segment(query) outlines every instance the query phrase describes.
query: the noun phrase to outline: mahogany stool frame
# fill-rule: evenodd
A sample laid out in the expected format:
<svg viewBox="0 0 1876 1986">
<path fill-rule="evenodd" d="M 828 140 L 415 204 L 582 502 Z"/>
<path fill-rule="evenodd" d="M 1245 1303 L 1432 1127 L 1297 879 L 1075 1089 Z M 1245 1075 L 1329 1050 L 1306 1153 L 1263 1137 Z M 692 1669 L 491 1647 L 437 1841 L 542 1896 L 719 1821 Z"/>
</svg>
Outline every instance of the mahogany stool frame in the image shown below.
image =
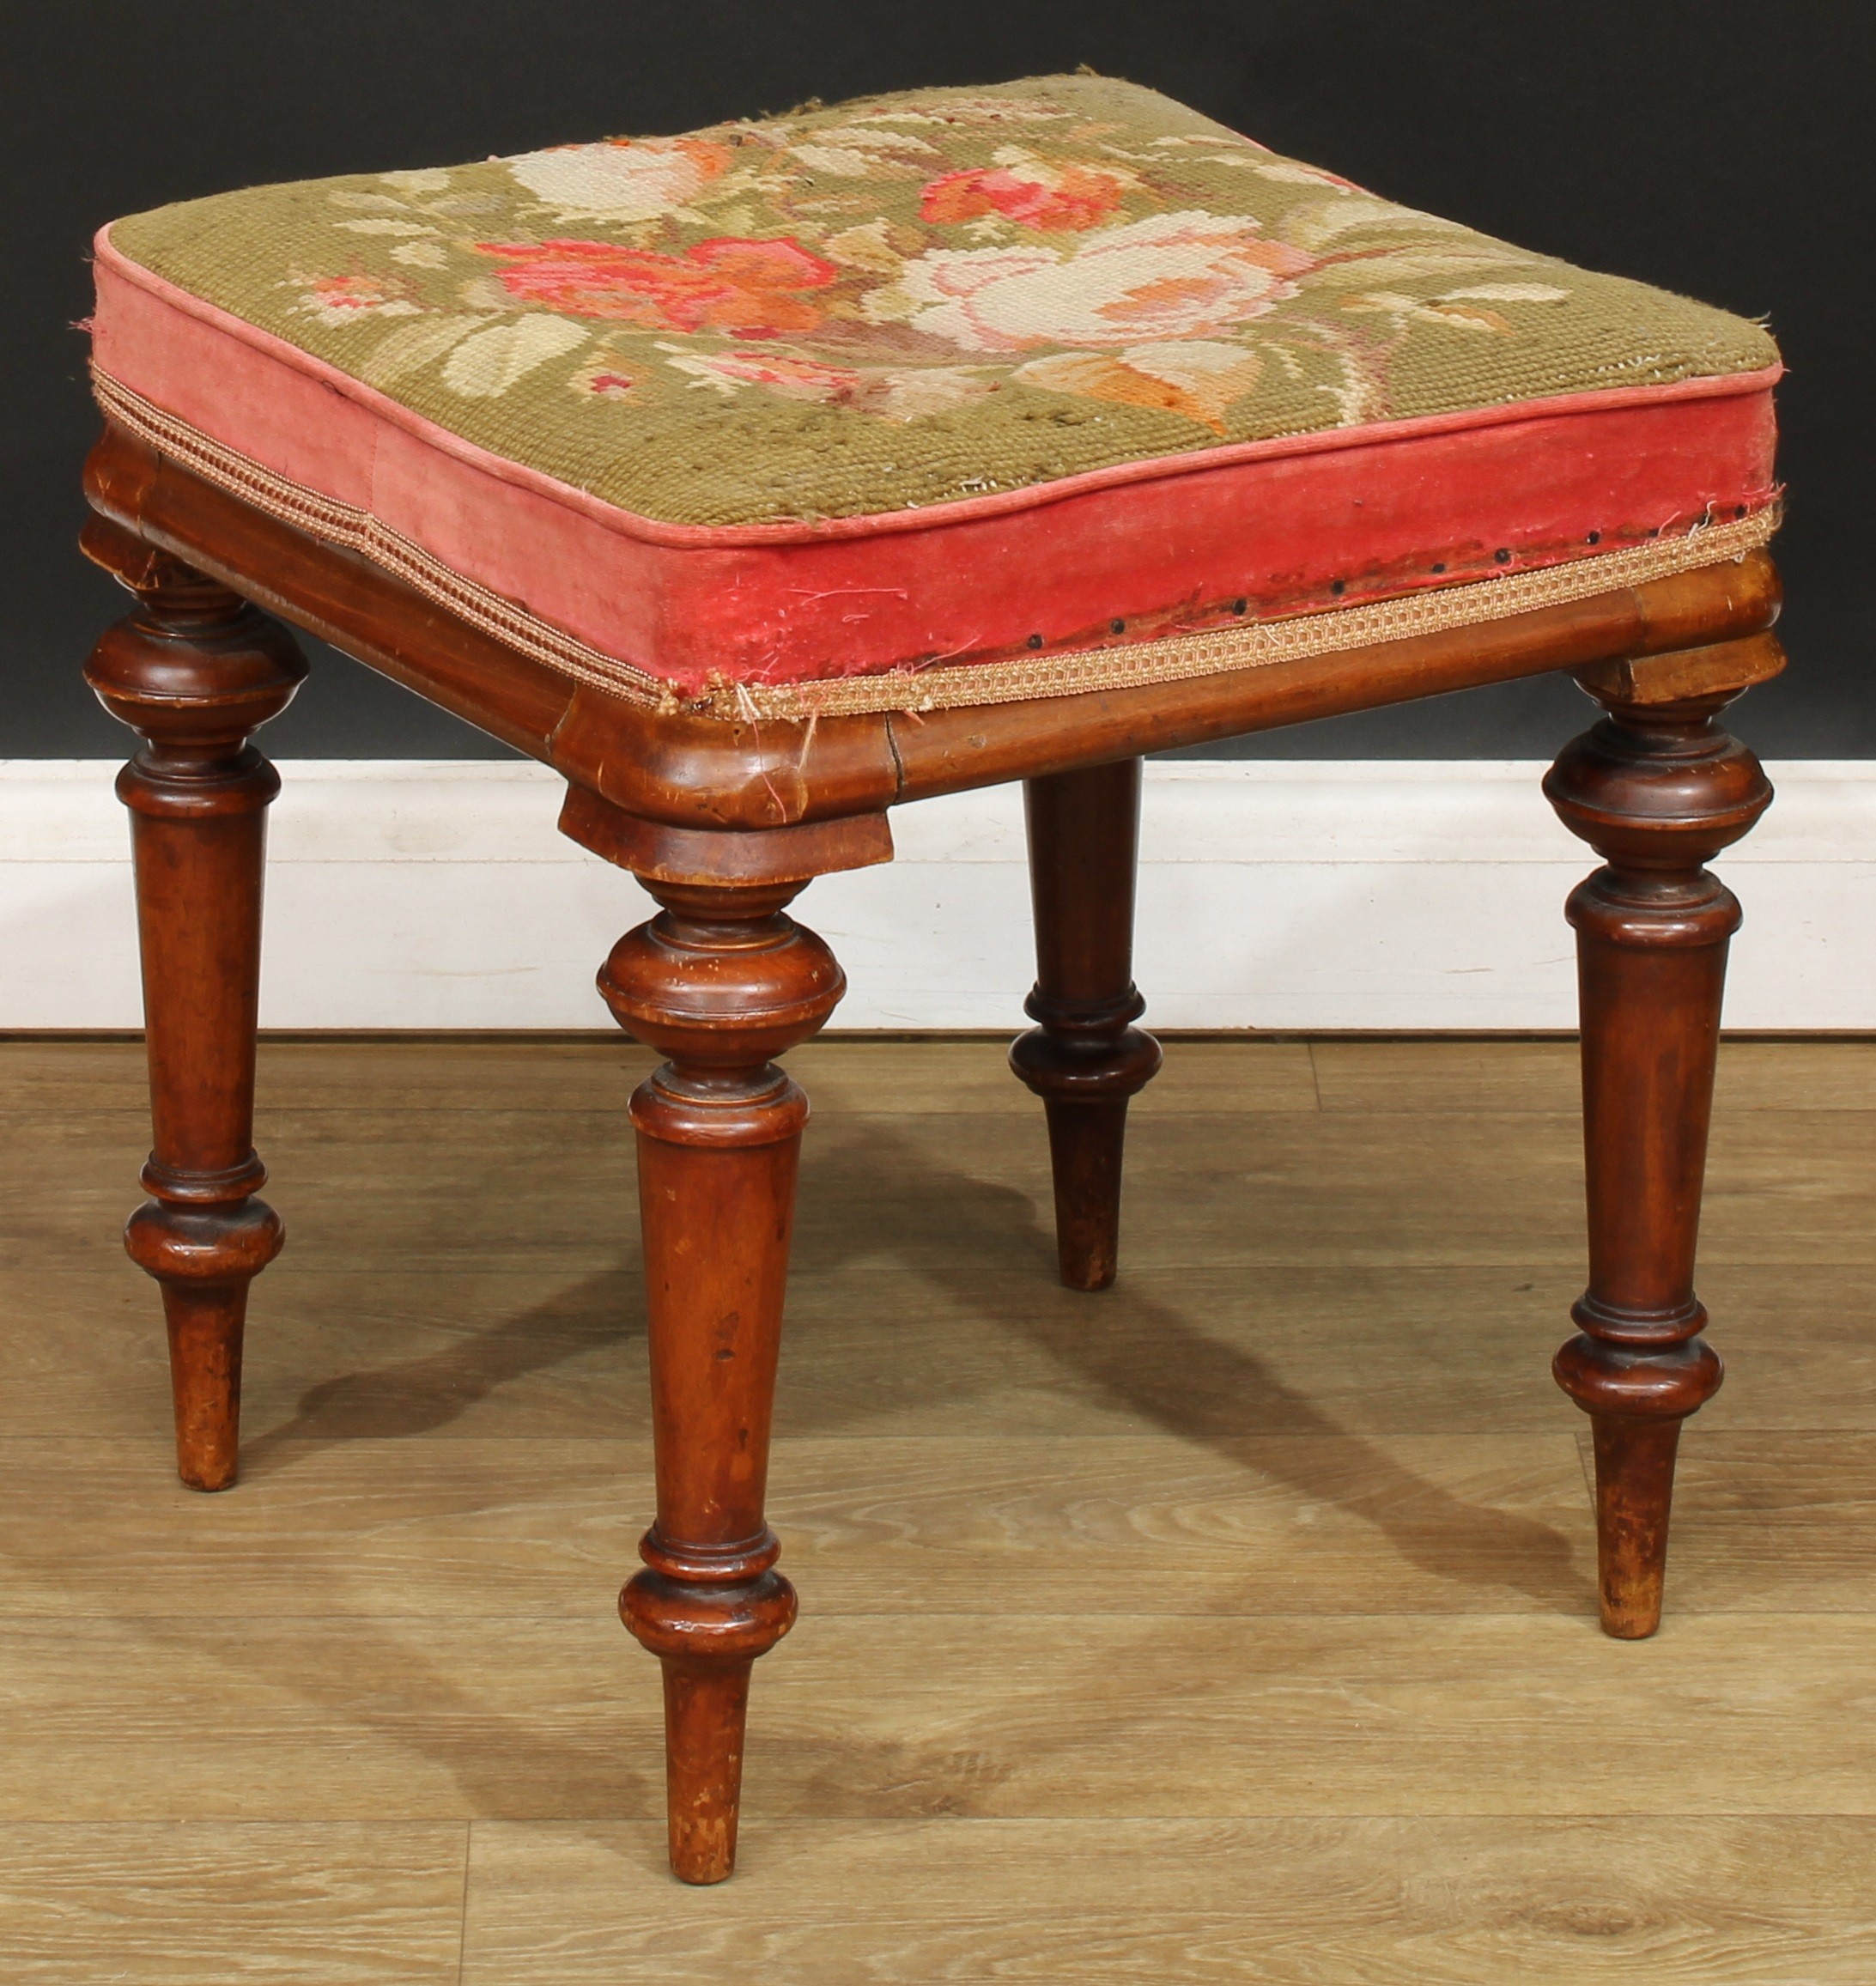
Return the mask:
<svg viewBox="0 0 1876 1986">
<path fill-rule="evenodd" d="M 136 610 L 102 637 L 86 669 L 96 694 L 144 740 L 118 781 L 132 820 L 155 1130 L 128 1251 L 160 1283 L 167 1323 L 181 1479 L 205 1491 L 235 1480 L 242 1326 L 249 1284 L 282 1245 L 252 1129 L 264 812 L 280 782 L 250 735 L 288 704 L 307 668 L 281 618 L 311 631 L 564 774 L 563 832 L 639 878 L 663 908 L 611 950 L 598 985 L 619 1023 L 669 1059 L 634 1095 L 655 1423 L 657 1513 L 620 1612 L 664 1669 L 671 1862 L 687 1882 L 719 1881 L 732 1868 L 750 1668 L 792 1625 L 797 1606 L 762 1507 L 804 1096 L 774 1060 L 823 1026 L 845 985 L 830 950 L 785 908 L 814 876 L 889 859 L 891 805 L 1019 778 L 1026 783 L 1039 972 L 1011 1065 L 1047 1107 L 1063 1281 L 1091 1291 L 1114 1279 L 1126 1102 L 1159 1066 L 1130 971 L 1140 755 L 1502 679 L 1569 670 L 1606 714 L 1558 756 L 1544 788 L 1564 823 L 1604 859 L 1568 901 L 1578 941 L 1590 1277 L 1554 1373 L 1594 1424 L 1602 1625 L 1612 1636 L 1643 1637 L 1658 1626 L 1678 1431 L 1721 1382 L 1691 1280 L 1727 950 L 1739 906 L 1703 865 L 1749 829 L 1772 797 L 1756 758 L 1715 722 L 1741 689 L 1778 671 L 1777 579 L 1764 553 L 1486 623 L 1192 680 L 975 708 L 749 724 L 653 712 L 573 682 L 466 623 L 356 554 L 319 542 L 109 424 L 88 465 L 85 550 L 137 596 Z"/>
</svg>

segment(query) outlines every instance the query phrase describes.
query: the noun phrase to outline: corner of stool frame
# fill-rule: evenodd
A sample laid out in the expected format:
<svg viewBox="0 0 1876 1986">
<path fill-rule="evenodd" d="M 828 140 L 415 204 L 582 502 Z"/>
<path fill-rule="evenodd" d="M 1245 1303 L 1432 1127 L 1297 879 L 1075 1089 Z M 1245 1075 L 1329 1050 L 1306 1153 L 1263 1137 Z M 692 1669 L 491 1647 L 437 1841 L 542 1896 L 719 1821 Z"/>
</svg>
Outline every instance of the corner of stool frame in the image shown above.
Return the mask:
<svg viewBox="0 0 1876 1986">
<path fill-rule="evenodd" d="M 679 826 L 631 814 L 586 786 L 570 782 L 558 822 L 559 831 L 574 842 L 649 884 L 725 887 L 804 884 L 820 876 L 889 862 L 895 852 L 889 823 L 883 811 L 792 823 L 768 829 L 745 830 Z"/>
</svg>

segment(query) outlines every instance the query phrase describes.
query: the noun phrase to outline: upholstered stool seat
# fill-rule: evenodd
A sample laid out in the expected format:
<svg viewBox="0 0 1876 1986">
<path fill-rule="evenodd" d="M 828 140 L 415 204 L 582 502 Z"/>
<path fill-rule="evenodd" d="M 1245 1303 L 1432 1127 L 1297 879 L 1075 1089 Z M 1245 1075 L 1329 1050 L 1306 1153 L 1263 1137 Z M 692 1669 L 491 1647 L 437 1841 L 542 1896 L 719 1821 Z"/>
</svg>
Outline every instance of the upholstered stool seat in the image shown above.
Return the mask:
<svg viewBox="0 0 1876 1986">
<path fill-rule="evenodd" d="M 1636 283 L 1585 272 L 1375 197 L 1131 85 L 1072 76 L 960 94 L 926 91 L 662 140 L 597 143 L 446 169 L 394 172 L 222 195 L 118 222 L 99 238 L 96 364 L 105 406 L 127 426 L 313 534 L 355 547 L 553 667 L 628 697 L 733 715 L 914 710 L 1169 679 L 1495 616 L 1699 565 L 1763 541 L 1770 525 L 1773 344 L 1758 326 Z"/>
<path fill-rule="evenodd" d="M 1545 791 L 1608 863 L 1570 899 L 1582 962 L 1592 1276 L 1557 1374 L 1596 1427 L 1604 1625 L 1630 1637 L 1656 1625 L 1677 1429 L 1720 1382 L 1691 1273 L 1725 950 L 1738 907 L 1702 864 L 1749 828 L 1770 796 L 1754 759 L 1713 722 L 1739 690 L 1777 671 L 1772 341 L 1758 324 L 1404 208 L 1132 85 L 1084 75 L 892 95 L 700 131 L 226 193 L 116 222 L 98 237 L 94 367 L 107 433 L 91 459 L 87 546 L 142 602 L 94 652 L 89 680 L 146 741 L 121 783 L 135 821 L 157 1139 L 129 1245 L 164 1287 L 185 1479 L 213 1489 L 234 1480 L 240 1337 L 248 1283 L 281 1244 L 250 1137 L 263 820 L 276 779 L 247 737 L 289 701 L 305 665 L 265 604 L 560 769 L 567 833 L 641 878 L 665 908 L 614 950 L 599 984 L 617 1019 L 671 1058 L 635 1097 L 659 1441 L 659 1514 L 622 1606 L 665 1672 L 674 1865 L 696 1881 L 729 1873 L 749 1667 L 793 1618 L 762 1501 L 802 1096 L 771 1059 L 817 1030 L 841 998 L 839 967 L 783 908 L 814 876 L 890 858 L 889 807 L 914 797 L 1020 777 L 1028 783 L 1040 973 L 1014 1066 L 1047 1104 L 1064 1279 L 1095 1290 L 1114 1277 L 1126 1103 L 1158 1065 L 1129 967 L 1139 756 L 1145 751 L 1543 671 L 1571 670 L 1609 714 L 1559 758 Z"/>
</svg>

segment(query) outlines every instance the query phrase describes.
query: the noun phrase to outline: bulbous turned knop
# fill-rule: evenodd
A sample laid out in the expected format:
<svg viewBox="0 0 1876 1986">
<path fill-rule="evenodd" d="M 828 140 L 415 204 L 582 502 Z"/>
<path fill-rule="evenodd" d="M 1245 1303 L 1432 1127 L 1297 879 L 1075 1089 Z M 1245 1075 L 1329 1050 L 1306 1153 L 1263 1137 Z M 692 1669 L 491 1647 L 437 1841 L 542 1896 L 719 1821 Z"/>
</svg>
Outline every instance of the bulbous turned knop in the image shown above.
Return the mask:
<svg viewBox="0 0 1876 1986">
<path fill-rule="evenodd" d="M 252 1198 L 232 1206 L 196 1208 L 148 1199 L 131 1215 L 124 1231 L 125 1251 L 137 1266 L 158 1278 L 205 1282 L 252 1278 L 270 1262 L 284 1245 L 284 1226 L 278 1214 L 264 1201 Z"/>
<path fill-rule="evenodd" d="M 665 907 L 656 917 L 621 938 L 598 975 L 599 991 L 622 1027 L 681 1066 L 738 1068 L 759 1067 L 817 1032 L 845 993 L 845 976 L 825 942 L 783 912 L 799 884 L 761 888 L 680 889 L 660 884 L 656 891 Z"/>
<path fill-rule="evenodd" d="M 1713 721 L 1731 697 L 1719 696 L 1686 704 L 1620 708 L 1566 746 L 1544 780 L 1544 792 L 1567 827 L 1614 864 L 1648 869 L 1696 869 L 1749 831 L 1774 797 L 1756 755 Z"/>
</svg>

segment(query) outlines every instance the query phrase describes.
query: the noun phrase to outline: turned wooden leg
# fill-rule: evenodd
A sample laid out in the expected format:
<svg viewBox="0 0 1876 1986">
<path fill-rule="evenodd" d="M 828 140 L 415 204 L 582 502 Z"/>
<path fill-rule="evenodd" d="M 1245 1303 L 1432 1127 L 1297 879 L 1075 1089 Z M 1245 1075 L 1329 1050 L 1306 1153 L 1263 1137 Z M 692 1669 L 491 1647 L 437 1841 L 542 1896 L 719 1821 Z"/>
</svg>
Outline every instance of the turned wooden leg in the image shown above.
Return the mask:
<svg viewBox="0 0 1876 1986">
<path fill-rule="evenodd" d="M 771 1059 L 817 1031 L 844 992 L 844 978 L 825 944 L 783 914 L 801 884 L 733 887 L 647 884 L 665 908 L 616 946 L 599 977 L 601 993 L 624 1028 L 670 1058 L 634 1095 L 647 1293 L 657 1481 L 657 1518 L 640 1546 L 646 1567 L 623 1589 L 619 1606 L 627 1627 L 664 1665 L 670 1853 L 674 1873 L 692 1884 L 720 1881 L 732 1870 L 750 1665 L 789 1630 L 797 1609 L 792 1587 L 774 1569 L 780 1547 L 763 1517 L 769 1434 L 804 1096 Z"/>
<path fill-rule="evenodd" d="M 1122 1162 L 1128 1099 L 1151 1078 L 1162 1063 L 1159 1044 L 1132 1025 L 1145 1005 L 1132 980 L 1132 948 L 1141 765 L 1132 760 L 1028 780 L 1024 792 L 1039 977 L 1024 1009 L 1040 1024 L 1017 1038 L 1010 1053 L 1012 1069 L 1045 1102 L 1052 1160 L 1060 1277 L 1068 1287 L 1093 1291 L 1111 1285 L 1116 1272 Z"/>
<path fill-rule="evenodd" d="M 161 1283 L 167 1324 L 179 1475 L 192 1488 L 219 1491 L 236 1479 L 242 1333 L 249 1283 L 280 1248 L 282 1224 L 256 1192 L 266 1177 L 252 1145 L 252 1108 L 265 808 L 280 785 L 273 768 L 247 741 L 248 733 L 286 708 L 307 671 L 292 636 L 227 589 L 99 519 L 86 532 L 86 550 L 137 593 L 138 609 L 106 634 L 87 663 L 86 677 L 106 708 L 145 740 L 118 780 L 118 793 L 131 811 L 155 1137 L 141 1182 L 151 1197 L 131 1216 L 124 1237 L 131 1257 Z"/>
<path fill-rule="evenodd" d="M 1707 1316 L 1693 1290 L 1694 1261 L 1728 938 L 1741 920 L 1736 898 L 1702 865 L 1749 829 L 1772 797 L 1757 758 L 1713 721 L 1736 691 L 1651 704 L 1597 689 L 1608 715 L 1565 750 L 1546 778 L 1544 789 L 1566 824 L 1606 860 L 1569 897 L 1567 914 L 1577 931 L 1590 1267 L 1588 1288 L 1571 1313 L 1579 1329 L 1554 1362 L 1558 1383 L 1592 1417 L 1596 1472 L 1601 1618 L 1606 1632 L 1625 1639 L 1648 1636 L 1659 1627 L 1676 1447 L 1681 1423 L 1720 1387 L 1722 1363 L 1700 1335 Z"/>
</svg>

